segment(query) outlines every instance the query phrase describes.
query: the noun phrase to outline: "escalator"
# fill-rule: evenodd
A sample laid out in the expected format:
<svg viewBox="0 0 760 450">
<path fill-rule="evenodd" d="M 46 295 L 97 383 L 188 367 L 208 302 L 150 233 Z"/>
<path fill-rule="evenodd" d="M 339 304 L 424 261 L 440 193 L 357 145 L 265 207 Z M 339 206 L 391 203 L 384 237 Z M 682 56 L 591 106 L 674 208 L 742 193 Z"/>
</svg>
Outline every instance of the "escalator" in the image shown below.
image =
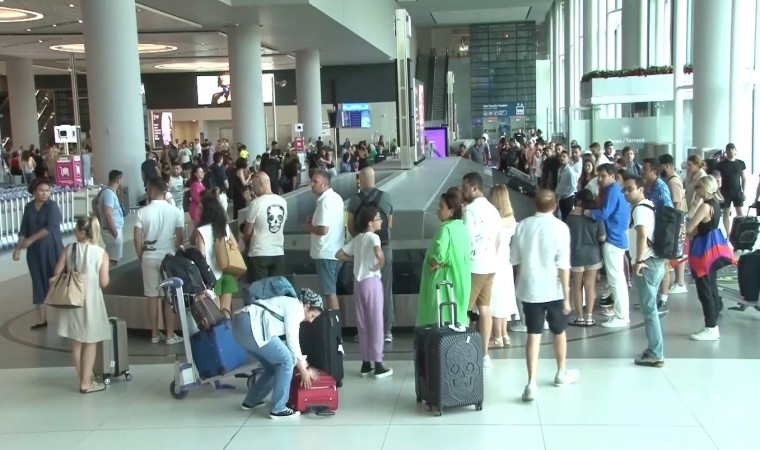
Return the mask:
<svg viewBox="0 0 760 450">
<path fill-rule="evenodd" d="M 36 93 L 37 117 L 38 130 L 40 138 L 40 142 L 48 142 L 53 135 L 54 127 L 56 123 L 55 118 L 54 91 L 50 90 L 38 90 Z"/>
<path fill-rule="evenodd" d="M 436 57 L 433 64 L 431 89 L 428 92 L 428 96 L 431 100 L 430 113 L 426 120 L 436 124 L 442 124 L 446 122 L 447 94 L 447 77 L 449 61 L 448 50 L 444 56 Z"/>
</svg>

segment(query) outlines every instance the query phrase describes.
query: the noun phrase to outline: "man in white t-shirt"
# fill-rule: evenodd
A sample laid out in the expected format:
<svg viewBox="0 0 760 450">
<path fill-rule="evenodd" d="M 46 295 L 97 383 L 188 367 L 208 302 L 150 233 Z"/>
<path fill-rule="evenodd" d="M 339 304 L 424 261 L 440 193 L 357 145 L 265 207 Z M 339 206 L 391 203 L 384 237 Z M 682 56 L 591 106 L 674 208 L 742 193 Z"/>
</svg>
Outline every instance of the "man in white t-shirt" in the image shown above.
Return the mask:
<svg viewBox="0 0 760 450">
<path fill-rule="evenodd" d="M 167 254 L 173 254 L 183 243 L 184 214 L 165 200 L 166 192 L 166 184 L 162 178 L 153 178 L 148 181 L 147 192 L 151 200 L 149 205 L 140 209 L 137 213 L 137 220 L 134 230 L 134 243 L 137 257 L 141 264 L 143 278 L 144 294 L 148 300 L 147 311 L 152 333 L 152 343 L 156 344 L 165 338 L 167 346 L 182 342 L 182 337 L 175 335 L 175 315 L 169 303 L 164 305 L 164 314 L 166 325 L 166 336 L 160 333 L 158 327 L 158 316 L 160 273 L 161 262 Z"/>
<path fill-rule="evenodd" d="M 522 394 L 522 401 L 533 401 L 537 393 L 537 375 L 542 333 L 546 322 L 553 336 L 553 345 L 557 366 L 557 372 L 554 379 L 555 386 L 563 386 L 577 382 L 580 374 L 577 369 L 568 369 L 566 363 L 567 340 L 565 331 L 568 324 L 567 314 L 571 311 L 570 305 L 569 276 L 571 267 L 570 260 L 570 232 L 566 224 L 553 215 L 557 205 L 556 195 L 551 191 L 543 189 L 537 192 L 535 196 L 536 214 L 519 222 L 510 245 L 510 263 L 519 269 L 516 281 L 516 297 L 523 305 L 523 319 L 527 328 L 526 360 L 528 372 L 528 382 Z"/>
<path fill-rule="evenodd" d="M 638 293 L 640 308 L 645 321 L 645 327 L 648 343 L 647 349 L 633 361 L 638 365 L 654 367 L 662 367 L 664 363 L 663 340 L 657 305 L 657 293 L 664 274 L 664 261 L 654 255 L 650 243 L 654 236 L 655 220 L 655 208 L 652 202 L 646 199 L 644 191 L 644 180 L 640 177 L 633 175 L 624 176 L 623 189 L 625 197 L 631 206 L 632 226 L 628 233 L 629 251 L 633 261 L 631 271 L 633 285 Z"/>
<path fill-rule="evenodd" d="M 270 177 L 264 172 L 257 172 L 251 180 L 256 197 L 249 207 L 245 221 L 244 240 L 250 242 L 248 254 L 248 269 L 249 281 L 254 282 L 268 277 L 284 275 L 284 236 L 283 231 L 287 217 L 287 203 L 282 197 L 272 192 Z"/>
<path fill-rule="evenodd" d="M 499 212 L 483 195 L 483 180 L 481 175 L 475 171 L 464 175 L 462 182 L 462 195 L 467 204 L 464 211 L 463 220 L 469 231 L 471 243 L 471 289 L 468 312 L 477 305 L 479 316 L 479 330 L 483 340 L 484 354 L 483 366 L 488 368 L 491 363 L 488 348 L 491 335 L 492 323 L 490 304 L 492 284 L 498 263 L 496 258 L 501 220 Z"/>
<path fill-rule="evenodd" d="M 598 167 L 604 164 L 611 164 L 612 162 L 602 151 L 601 145 L 597 142 L 593 142 L 589 148 L 591 152 L 595 159 L 595 166 Z"/>
<path fill-rule="evenodd" d="M 336 293 L 337 276 L 339 267 L 339 263 L 335 255 L 343 246 L 345 239 L 345 209 L 342 197 L 330 187 L 330 173 L 324 170 L 316 170 L 311 178 L 311 190 L 318 197 L 315 211 L 313 216 L 307 219 L 306 230 L 311 236 L 310 257 L 315 260 L 316 270 L 319 281 L 322 296 L 326 298 L 328 309 L 338 310 L 339 306 Z"/>
</svg>

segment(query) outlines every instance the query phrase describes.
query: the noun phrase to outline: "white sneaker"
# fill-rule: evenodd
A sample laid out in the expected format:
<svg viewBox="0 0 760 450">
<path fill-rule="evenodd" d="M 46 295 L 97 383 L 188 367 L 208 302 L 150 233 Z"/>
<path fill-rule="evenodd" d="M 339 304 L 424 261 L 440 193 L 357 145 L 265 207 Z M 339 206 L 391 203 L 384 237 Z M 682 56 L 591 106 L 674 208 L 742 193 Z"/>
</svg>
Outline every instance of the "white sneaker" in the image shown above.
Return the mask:
<svg viewBox="0 0 760 450">
<path fill-rule="evenodd" d="M 611 307 L 607 308 L 602 308 L 601 311 L 601 315 L 607 317 L 611 317 L 615 316 L 615 312 L 613 308 Z"/>
<path fill-rule="evenodd" d="M 630 320 L 617 317 L 614 317 L 609 320 L 601 324 L 602 327 L 609 328 L 624 328 L 630 326 Z"/>
<path fill-rule="evenodd" d="M 157 336 L 151 337 L 151 343 L 153 344 L 157 344 L 162 341 L 166 339 L 166 337 L 163 333 L 159 333 L 159 335 Z"/>
<path fill-rule="evenodd" d="M 488 368 L 492 367 L 492 363 L 490 355 L 485 355 L 483 358 L 483 366 L 484 368 Z"/>
<path fill-rule="evenodd" d="M 565 386 L 579 381 L 580 373 L 579 369 L 566 369 L 563 371 L 558 371 L 555 376 L 554 385 L 560 387 Z"/>
<path fill-rule="evenodd" d="M 533 401 L 535 398 L 537 391 L 537 385 L 535 384 L 530 384 L 530 383 L 526 385 L 522 395 L 522 401 L 527 402 Z"/>
<path fill-rule="evenodd" d="M 387 343 L 392 343 L 393 341 L 393 337 L 392 333 L 385 333 L 384 338 L 384 342 Z"/>
<path fill-rule="evenodd" d="M 181 336 L 175 335 L 173 337 L 169 338 L 167 338 L 165 344 L 168 345 L 172 345 L 177 344 L 183 342 L 183 338 Z"/>
<path fill-rule="evenodd" d="M 681 285 L 682 284 L 675 283 L 669 290 L 669 295 L 679 294 L 683 294 L 688 293 L 688 290 L 685 284 Z"/>
<path fill-rule="evenodd" d="M 509 325 L 508 327 L 508 331 L 524 333 L 527 332 L 527 328 L 525 324 L 520 320 L 518 320 Z"/>
<path fill-rule="evenodd" d="M 691 340 L 700 341 L 715 341 L 719 340 L 720 336 L 719 330 L 717 326 L 713 328 L 705 328 L 699 332 L 692 334 L 690 337 Z"/>
</svg>

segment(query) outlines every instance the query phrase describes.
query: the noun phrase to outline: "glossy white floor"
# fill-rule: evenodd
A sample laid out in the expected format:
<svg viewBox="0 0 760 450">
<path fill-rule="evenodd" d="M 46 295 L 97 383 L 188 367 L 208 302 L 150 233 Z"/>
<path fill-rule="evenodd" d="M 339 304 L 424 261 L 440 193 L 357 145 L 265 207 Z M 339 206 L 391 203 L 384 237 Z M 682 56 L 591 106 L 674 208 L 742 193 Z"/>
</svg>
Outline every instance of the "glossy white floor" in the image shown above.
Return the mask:
<svg viewBox="0 0 760 450">
<path fill-rule="evenodd" d="M 205 386 L 180 401 L 171 398 L 167 388 L 173 372 L 170 365 L 133 366 L 133 382 L 114 382 L 104 393 L 79 395 L 72 368 L 0 370 L 0 440 L 2 448 L 15 450 L 47 448 L 66 449 L 178 448 L 185 449 L 316 448 L 372 450 L 494 448 L 535 449 L 741 449 L 760 448 L 760 441 L 750 424 L 756 420 L 760 394 L 754 379 L 760 368 L 758 360 L 698 360 L 670 359 L 664 369 L 637 368 L 629 360 L 609 359 L 571 361 L 583 372 L 579 384 L 559 389 L 550 384 L 554 371 L 552 360 L 541 360 L 541 381 L 537 401 L 527 405 L 519 400 L 524 381 L 524 365 L 521 360 L 496 360 L 486 374 L 486 404 L 480 413 L 471 408 L 446 411 L 442 417 L 431 417 L 415 404 L 412 362 L 394 362 L 395 376 L 379 381 L 361 379 L 354 372 L 356 363 L 349 363 L 339 411 L 333 418 L 300 417 L 283 423 L 270 420 L 264 411 L 248 413 L 237 408 L 243 397 L 242 382 L 238 391 L 217 391 Z"/>
</svg>

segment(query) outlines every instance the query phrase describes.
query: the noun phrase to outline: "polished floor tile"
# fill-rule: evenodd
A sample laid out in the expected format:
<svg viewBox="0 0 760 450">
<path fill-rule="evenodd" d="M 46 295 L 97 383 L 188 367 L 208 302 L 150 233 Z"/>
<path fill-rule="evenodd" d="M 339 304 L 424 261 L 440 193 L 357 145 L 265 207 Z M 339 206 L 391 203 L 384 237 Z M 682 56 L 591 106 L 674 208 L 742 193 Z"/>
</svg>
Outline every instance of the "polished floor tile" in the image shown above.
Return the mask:
<svg viewBox="0 0 760 450">
<path fill-rule="evenodd" d="M 29 432 L 7 433 L 0 434 L 1 447 L 5 449 L 20 450 L 38 450 L 46 448 L 51 448 L 57 450 L 72 450 L 77 448 L 77 444 L 83 441 L 92 431 L 61 431 L 59 432 L 43 432 L 35 433 Z"/>
<path fill-rule="evenodd" d="M 388 431 L 383 450 L 417 450 L 425 448 L 434 449 L 497 449 L 505 448 L 525 450 L 541 450 L 545 448 L 541 429 L 538 425 L 530 426 L 480 425 L 432 424 L 427 426 L 407 425 L 392 425 Z M 432 423 L 441 418 L 435 418 Z"/>
<path fill-rule="evenodd" d="M 273 449 L 290 449 L 373 450 L 389 449 L 394 447 L 382 447 L 388 430 L 388 425 L 367 425 L 335 426 L 331 425 L 332 420 L 328 418 L 321 418 L 316 421 L 305 421 L 301 418 L 287 419 L 287 422 L 299 424 L 297 428 L 284 425 L 286 419 L 276 422 L 269 420 L 266 428 L 245 427 L 239 431 L 226 448 L 228 450 Z"/>
<path fill-rule="evenodd" d="M 99 430 L 90 434 L 83 440 L 74 446 L 72 450 L 87 450 L 102 449 L 117 450 L 148 449 L 167 449 L 180 448 L 184 450 L 205 450 L 231 448 L 227 446 L 239 430 L 238 427 L 198 427 L 194 428 L 174 428 L 115 430 Z M 251 448 L 253 443 L 249 440 L 247 448 Z"/>
<path fill-rule="evenodd" d="M 657 450 L 687 449 L 692 450 L 716 450 L 716 446 L 703 428 L 696 426 L 689 426 L 685 427 L 652 425 L 646 426 L 580 426 L 576 425 L 564 426 L 543 425 L 542 430 L 546 450 L 567 450 L 571 449 L 588 450 L 638 450 L 642 449 Z"/>
</svg>

